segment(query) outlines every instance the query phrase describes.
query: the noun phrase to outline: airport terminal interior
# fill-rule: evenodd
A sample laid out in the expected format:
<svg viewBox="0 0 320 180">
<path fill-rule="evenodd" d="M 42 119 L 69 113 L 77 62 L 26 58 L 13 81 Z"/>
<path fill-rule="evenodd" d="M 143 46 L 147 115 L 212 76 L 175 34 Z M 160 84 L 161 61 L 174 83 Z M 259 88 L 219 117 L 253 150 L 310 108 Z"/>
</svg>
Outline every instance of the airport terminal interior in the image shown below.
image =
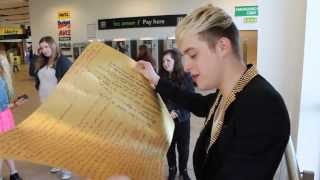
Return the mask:
<svg viewBox="0 0 320 180">
<path fill-rule="evenodd" d="M 163 60 L 163 54 L 169 49 L 177 49 L 177 40 L 175 36 L 175 28 L 180 21 L 195 9 L 208 3 L 221 8 L 229 14 L 239 30 L 240 55 L 244 63 L 253 65 L 258 68 L 258 73 L 262 75 L 280 92 L 288 109 L 291 126 L 290 139 L 281 162 L 273 180 L 320 180 L 320 125 L 319 121 L 320 113 L 320 98 L 319 94 L 320 86 L 318 82 L 320 62 L 318 56 L 318 47 L 320 27 L 316 20 L 320 15 L 320 3 L 316 0 L 287 0 L 283 1 L 235 0 L 178 0 L 174 1 L 166 0 L 67 0 L 0 0 L 0 50 L 1 74 L 5 74 L 3 59 L 8 62 L 8 66 L 12 80 L 15 97 L 25 98 L 25 103 L 12 109 L 17 131 L 21 124 L 35 117 L 37 112 L 42 121 L 50 121 L 49 115 L 40 115 L 49 107 L 54 110 L 60 106 L 50 95 L 42 95 L 36 85 L 38 81 L 42 83 L 44 76 L 40 78 L 39 57 L 46 53 L 41 43 L 49 41 L 41 37 L 51 36 L 60 50 L 51 50 L 50 53 L 60 52 L 70 64 L 70 73 L 66 72 L 67 78 L 61 79 L 65 82 L 80 71 L 87 57 L 94 56 L 98 51 L 82 54 L 93 43 L 99 43 L 112 48 L 117 52 L 111 58 L 124 55 L 135 61 L 149 58 L 156 72 L 160 73 Z M 12 171 L 4 161 L 0 180 L 44 180 L 67 179 L 84 180 L 89 178 L 64 169 L 54 172 L 49 160 L 39 163 L 32 161 L 36 155 L 30 155 L 30 160 L 15 160 L 16 171 Z M 193 151 L 200 133 L 204 127 L 205 119 L 191 114 L 190 123 L 190 138 L 188 160 L 186 170 L 192 180 L 196 180 L 193 164 Z M 154 177 L 154 179 L 168 179 L 169 173 L 166 157 L 163 153 L 162 162 L 163 177 Z M 81 86 L 90 90 L 89 74 L 88 79 L 82 78 L 79 82 Z M 202 91 L 195 87 L 195 91 L 204 95 L 215 92 L 214 90 Z M 19 151 L 22 158 L 24 152 L 30 153 L 27 146 L 22 146 Z M 189 180 L 178 173 L 175 179 Z M 52 81 L 57 86 L 65 71 L 62 76 Z M 13 178 L 13 173 L 19 173 L 20 178 Z M 37 130 L 33 129 L 29 132 L 37 135 Z M 64 129 L 64 124 L 54 127 Z M 52 93 L 62 94 L 60 89 Z M 50 105 L 43 96 L 49 97 Z M 30 127 L 25 123 L 21 129 Z M 55 63 L 50 69 L 59 67 Z M 58 77 L 58 69 L 53 72 Z M 53 73 L 48 70 L 42 73 Z M 61 102 L 62 107 L 67 103 Z M 7 146 L 0 144 L 0 148 Z M 55 143 L 59 144 L 59 139 Z"/>
</svg>

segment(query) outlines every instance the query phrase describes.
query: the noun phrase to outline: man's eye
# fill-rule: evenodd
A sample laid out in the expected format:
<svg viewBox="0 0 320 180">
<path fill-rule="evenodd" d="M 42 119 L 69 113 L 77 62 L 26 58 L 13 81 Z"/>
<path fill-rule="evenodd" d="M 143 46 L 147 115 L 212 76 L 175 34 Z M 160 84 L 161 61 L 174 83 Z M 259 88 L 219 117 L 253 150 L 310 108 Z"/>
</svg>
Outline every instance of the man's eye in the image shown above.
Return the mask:
<svg viewBox="0 0 320 180">
<path fill-rule="evenodd" d="M 190 54 L 190 58 L 195 58 L 197 55 L 198 54 Z"/>
</svg>

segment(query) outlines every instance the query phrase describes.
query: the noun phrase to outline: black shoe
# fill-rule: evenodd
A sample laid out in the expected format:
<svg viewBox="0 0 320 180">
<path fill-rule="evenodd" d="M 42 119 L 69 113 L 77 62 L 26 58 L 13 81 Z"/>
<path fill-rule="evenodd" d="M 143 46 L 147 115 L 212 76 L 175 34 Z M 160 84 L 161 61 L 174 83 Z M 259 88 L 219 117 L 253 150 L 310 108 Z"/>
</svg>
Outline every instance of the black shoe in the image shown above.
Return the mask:
<svg viewBox="0 0 320 180">
<path fill-rule="evenodd" d="M 182 171 L 181 174 L 180 174 L 183 180 L 191 180 L 186 169 Z"/>
<path fill-rule="evenodd" d="M 13 173 L 15 174 L 10 175 L 10 180 L 22 180 L 22 179 L 19 175 L 18 173 Z"/>
<path fill-rule="evenodd" d="M 169 173 L 168 180 L 175 180 L 176 172 L 177 172 L 177 168 L 175 167 L 171 167 L 173 168 L 169 168 Z"/>
</svg>

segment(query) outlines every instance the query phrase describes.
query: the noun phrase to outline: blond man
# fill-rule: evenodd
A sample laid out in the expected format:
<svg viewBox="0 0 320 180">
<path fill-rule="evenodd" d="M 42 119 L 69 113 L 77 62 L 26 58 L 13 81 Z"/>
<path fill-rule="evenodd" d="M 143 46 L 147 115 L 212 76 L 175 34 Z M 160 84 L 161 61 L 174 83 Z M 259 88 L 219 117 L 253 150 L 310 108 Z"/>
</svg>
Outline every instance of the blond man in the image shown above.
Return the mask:
<svg viewBox="0 0 320 180">
<path fill-rule="evenodd" d="M 239 37 L 239 32 L 231 17 L 221 9 L 210 4 L 197 9 L 183 19 L 179 24 L 176 30 L 177 45 L 184 57 L 184 70 L 189 72 L 200 90 L 208 90 L 217 89 L 216 93 L 205 96 L 180 90 L 177 86 L 159 77 L 154 71 L 150 63 L 143 61 L 138 62 L 136 68 L 143 76 L 147 78 L 161 96 L 171 100 L 189 110 L 198 116 L 207 118 L 196 144 L 193 156 L 195 173 L 197 180 L 272 180 L 285 149 L 290 133 L 290 122 L 288 112 L 281 96 L 262 76 L 257 73 L 255 66 L 245 64 L 240 56 Z"/>
</svg>

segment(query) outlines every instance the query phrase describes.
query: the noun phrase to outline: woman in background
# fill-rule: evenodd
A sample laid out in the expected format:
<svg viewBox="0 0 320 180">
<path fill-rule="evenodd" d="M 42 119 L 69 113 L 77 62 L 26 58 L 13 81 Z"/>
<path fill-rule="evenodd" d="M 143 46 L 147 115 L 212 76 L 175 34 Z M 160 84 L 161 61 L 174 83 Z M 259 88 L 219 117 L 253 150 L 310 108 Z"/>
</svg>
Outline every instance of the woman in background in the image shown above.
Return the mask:
<svg viewBox="0 0 320 180">
<path fill-rule="evenodd" d="M 178 151 L 179 172 L 183 180 L 190 180 L 187 170 L 187 165 L 189 153 L 190 135 L 190 112 L 185 109 L 171 100 L 167 98 L 163 97 L 165 103 L 175 124 L 175 128 L 173 138 L 167 154 L 167 158 L 169 167 L 169 175 L 168 180 L 174 180 L 176 175 L 177 170 L 176 155 L 176 147 Z M 175 49 L 169 49 L 164 52 L 163 55 L 159 73 L 161 78 L 165 79 L 173 83 L 185 91 L 194 92 L 194 88 L 193 83 L 191 77 L 188 73 L 184 72 L 181 60 L 181 55 L 179 51 Z"/>
<path fill-rule="evenodd" d="M 36 88 L 38 91 L 41 103 L 45 102 L 50 95 L 55 89 L 58 83 L 64 75 L 68 70 L 73 63 L 63 55 L 62 56 L 61 51 L 53 38 L 49 36 L 46 36 L 41 38 L 39 42 L 40 52 L 38 60 L 36 64 Z M 69 179 L 72 177 L 72 173 L 70 171 L 62 170 L 62 174 L 61 179 Z M 60 167 L 59 169 L 54 167 L 50 169 L 50 173 L 56 173 L 60 171 Z"/>
</svg>

